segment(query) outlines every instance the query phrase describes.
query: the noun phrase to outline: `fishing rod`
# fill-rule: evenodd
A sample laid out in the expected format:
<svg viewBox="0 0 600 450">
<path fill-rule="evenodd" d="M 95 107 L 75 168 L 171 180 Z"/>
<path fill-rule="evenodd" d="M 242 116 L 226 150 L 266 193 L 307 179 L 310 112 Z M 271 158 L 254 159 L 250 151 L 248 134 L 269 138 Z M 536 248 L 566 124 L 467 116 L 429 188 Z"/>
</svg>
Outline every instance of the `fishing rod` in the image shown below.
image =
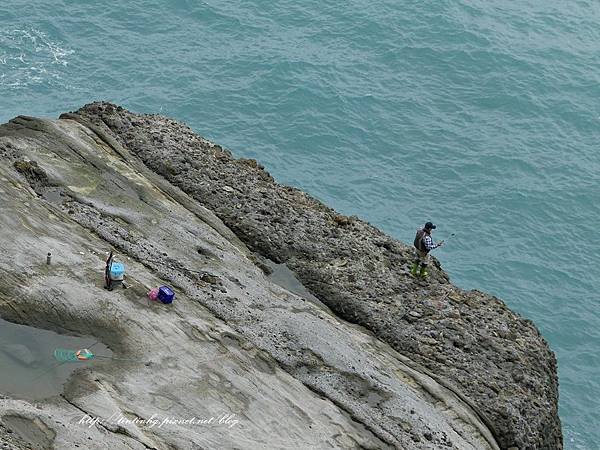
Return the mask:
<svg viewBox="0 0 600 450">
<path fill-rule="evenodd" d="M 447 242 L 451 239 L 455 237 L 456 235 L 455 233 L 451 233 L 446 239 L 441 240 L 438 246 L 442 246 L 441 245 L 446 243 Z"/>
</svg>

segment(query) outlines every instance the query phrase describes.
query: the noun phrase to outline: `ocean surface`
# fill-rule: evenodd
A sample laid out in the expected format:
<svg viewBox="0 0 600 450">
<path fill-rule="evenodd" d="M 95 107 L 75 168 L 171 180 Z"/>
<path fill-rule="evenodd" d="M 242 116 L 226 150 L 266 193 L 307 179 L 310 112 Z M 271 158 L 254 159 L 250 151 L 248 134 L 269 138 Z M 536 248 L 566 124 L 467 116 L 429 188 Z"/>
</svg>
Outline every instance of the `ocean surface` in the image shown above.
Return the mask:
<svg viewBox="0 0 600 450">
<path fill-rule="evenodd" d="M 183 121 L 204 136 L 232 150 L 235 155 L 259 159 L 278 181 L 300 187 L 347 215 L 357 214 L 404 242 L 412 241 L 416 228 L 429 219 L 438 225 L 434 238 L 457 235 L 436 253 L 456 285 L 488 291 L 537 324 L 559 358 L 560 412 L 567 449 L 598 449 L 600 440 L 600 317 L 597 285 L 600 281 L 600 159 L 600 1 L 479 0 L 369 1 L 234 1 L 164 0 L 126 1 L 3 0 L 0 9 L 0 122 L 20 114 L 53 117 L 95 100 L 110 100 L 138 112 L 161 113 Z"/>
</svg>

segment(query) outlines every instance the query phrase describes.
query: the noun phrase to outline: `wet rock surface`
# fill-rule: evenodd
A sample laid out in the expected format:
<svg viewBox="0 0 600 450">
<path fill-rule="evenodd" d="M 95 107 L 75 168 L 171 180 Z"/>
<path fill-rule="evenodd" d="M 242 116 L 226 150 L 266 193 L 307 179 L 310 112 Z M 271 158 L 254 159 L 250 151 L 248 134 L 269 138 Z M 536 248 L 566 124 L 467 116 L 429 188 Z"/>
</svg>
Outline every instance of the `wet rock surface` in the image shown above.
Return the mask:
<svg viewBox="0 0 600 450">
<path fill-rule="evenodd" d="M 85 433 L 99 433 L 149 448 L 192 448 L 196 446 L 294 448 L 498 448 L 562 448 L 555 358 L 533 324 L 510 311 L 500 300 L 476 291 L 465 292 L 451 285 L 436 261 L 428 282 L 417 281 L 408 274 L 413 251 L 359 218 L 342 216 L 299 190 L 277 184 L 256 160 L 234 159 L 228 151 L 200 137 L 181 124 L 159 116 L 138 116 L 114 105 L 99 102 L 50 122 L 21 116 L 0 128 L 0 195 L 9 212 L 2 219 L 1 251 L 15 256 L 15 261 L 1 263 L 0 315 L 12 321 L 94 335 L 116 352 L 138 361 L 105 371 L 97 367 L 74 378 L 62 398 L 45 411 L 54 425 L 69 413 L 105 415 L 117 411 L 143 418 L 153 410 L 179 416 L 224 410 L 238 414 L 240 425 L 235 430 L 168 428 L 96 426 Z M 109 294 L 101 289 L 102 249 L 111 245 L 127 259 L 130 288 Z M 323 305 L 315 304 L 268 281 L 263 257 L 286 264 Z M 179 295 L 171 310 L 146 304 L 146 289 L 165 282 L 175 287 Z M 49 271 L 38 266 L 50 246 L 65 258 Z M 56 439 L 68 442 L 75 430 L 58 428 Z M 0 401 L 0 414 L 20 409 L 12 404 Z"/>
</svg>

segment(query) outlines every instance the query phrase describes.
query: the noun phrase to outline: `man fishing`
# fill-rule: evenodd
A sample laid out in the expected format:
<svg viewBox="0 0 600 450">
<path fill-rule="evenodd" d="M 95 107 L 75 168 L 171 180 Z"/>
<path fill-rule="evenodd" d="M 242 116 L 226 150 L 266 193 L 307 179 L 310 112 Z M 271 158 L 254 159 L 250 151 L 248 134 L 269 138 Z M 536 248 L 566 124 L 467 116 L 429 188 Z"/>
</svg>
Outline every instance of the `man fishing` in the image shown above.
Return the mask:
<svg viewBox="0 0 600 450">
<path fill-rule="evenodd" d="M 442 240 L 435 245 L 431 236 L 432 230 L 436 229 L 436 226 L 431 222 L 427 222 L 422 229 L 417 230 L 414 241 L 414 245 L 416 249 L 416 259 L 411 269 L 411 273 L 413 276 L 417 276 L 417 270 L 419 277 L 426 278 L 428 274 L 427 269 L 426 271 L 429 258 L 429 253 L 430 251 L 443 245 L 444 241 Z"/>
</svg>

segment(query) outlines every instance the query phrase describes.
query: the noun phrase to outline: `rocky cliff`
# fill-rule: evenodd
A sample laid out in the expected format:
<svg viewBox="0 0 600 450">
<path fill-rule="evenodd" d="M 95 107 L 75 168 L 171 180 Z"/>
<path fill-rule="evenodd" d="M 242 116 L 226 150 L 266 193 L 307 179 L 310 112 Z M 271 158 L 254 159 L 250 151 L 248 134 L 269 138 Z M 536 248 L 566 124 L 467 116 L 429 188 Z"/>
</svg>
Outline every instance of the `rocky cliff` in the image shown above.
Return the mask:
<svg viewBox="0 0 600 450">
<path fill-rule="evenodd" d="M 182 124 L 156 115 L 137 115 L 109 103 L 95 103 L 51 121 L 20 116 L 0 127 L 0 252 L 0 316 L 8 320 L 77 335 L 92 335 L 111 348 L 119 358 L 75 373 L 61 396 L 34 404 L 20 399 L 0 398 L 1 431 L 13 445 L 97 448 L 356 448 L 562 449 L 562 436 L 557 410 L 558 387 L 555 357 L 533 324 L 510 311 L 500 300 L 477 291 L 464 291 L 452 285 L 437 262 L 427 283 L 410 277 L 411 249 L 358 218 L 342 216 L 305 193 L 276 183 L 257 161 L 233 158 L 230 152 L 198 136 Z M 105 253 L 111 247 L 126 261 L 128 288 L 108 292 L 101 287 Z M 313 296 L 297 294 L 272 282 L 270 261 L 288 266 Z M 178 294 L 172 306 L 147 302 L 145 295 L 149 288 L 168 283 Z M 184 424 L 185 418 L 225 416 L 230 423 Z M 153 427 L 152 417 L 181 419 Z M 84 415 L 101 419 L 92 424 L 79 423 Z M 47 250 L 55 255 L 51 266 L 44 265 Z"/>
</svg>

